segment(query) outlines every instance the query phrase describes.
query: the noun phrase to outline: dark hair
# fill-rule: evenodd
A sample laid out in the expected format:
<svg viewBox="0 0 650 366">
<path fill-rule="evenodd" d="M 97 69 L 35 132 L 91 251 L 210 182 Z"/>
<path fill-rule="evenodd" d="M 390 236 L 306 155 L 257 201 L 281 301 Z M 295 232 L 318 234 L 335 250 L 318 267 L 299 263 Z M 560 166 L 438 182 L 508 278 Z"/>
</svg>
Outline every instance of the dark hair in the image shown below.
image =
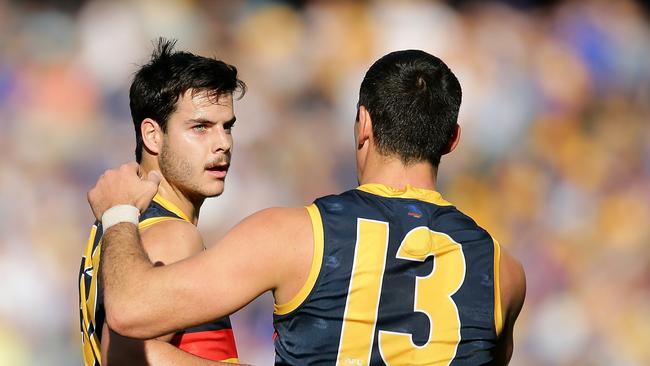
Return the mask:
<svg viewBox="0 0 650 366">
<path fill-rule="evenodd" d="M 216 101 L 221 95 L 240 92 L 239 99 L 243 96 L 246 90 L 246 84 L 237 78 L 237 69 L 233 66 L 216 59 L 198 56 L 188 52 L 174 51 L 176 40 L 168 40 L 164 38 L 159 38 L 155 49 L 148 64 L 144 65 L 137 71 L 130 89 L 130 107 L 136 135 L 136 147 L 135 152 L 137 162 L 141 162 L 143 143 L 141 132 L 141 124 L 144 119 L 151 118 L 159 124 L 165 133 L 169 116 L 176 110 L 176 103 L 181 95 L 191 89 L 193 93 L 202 92 L 208 92 L 209 97 Z"/>
<path fill-rule="evenodd" d="M 377 60 L 367 72 L 361 85 L 358 105 L 363 105 L 368 111 L 372 120 L 373 133 L 377 147 L 382 154 L 395 155 L 406 164 L 422 161 L 428 161 L 437 167 L 443 153 L 454 133 L 462 96 L 461 87 L 456 77 L 443 61 L 436 57 L 420 50 L 404 50 L 390 53 Z"/>
</svg>

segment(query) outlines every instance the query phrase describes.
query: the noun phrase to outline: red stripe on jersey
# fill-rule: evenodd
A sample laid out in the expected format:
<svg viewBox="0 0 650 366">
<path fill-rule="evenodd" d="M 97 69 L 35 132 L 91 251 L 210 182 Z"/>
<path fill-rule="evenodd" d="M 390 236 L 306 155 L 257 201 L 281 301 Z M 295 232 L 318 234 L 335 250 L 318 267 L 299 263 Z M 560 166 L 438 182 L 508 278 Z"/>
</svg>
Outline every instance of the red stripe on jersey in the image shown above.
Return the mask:
<svg viewBox="0 0 650 366">
<path fill-rule="evenodd" d="M 216 361 L 226 360 L 227 359 L 238 358 L 234 335 L 232 329 L 223 329 L 221 330 L 216 330 L 186 333 L 179 333 L 174 336 L 170 343 L 187 352 L 198 356 L 204 358 Z"/>
</svg>

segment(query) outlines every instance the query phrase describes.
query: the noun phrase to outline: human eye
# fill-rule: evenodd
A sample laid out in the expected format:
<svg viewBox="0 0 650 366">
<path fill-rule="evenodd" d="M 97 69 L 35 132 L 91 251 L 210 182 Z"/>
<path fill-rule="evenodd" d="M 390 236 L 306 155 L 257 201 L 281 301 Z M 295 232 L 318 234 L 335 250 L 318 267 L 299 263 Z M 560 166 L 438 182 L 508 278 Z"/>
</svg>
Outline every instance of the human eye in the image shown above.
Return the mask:
<svg viewBox="0 0 650 366">
<path fill-rule="evenodd" d="M 204 124 L 198 124 L 192 127 L 193 131 L 200 133 L 206 132 L 208 127 Z"/>
</svg>

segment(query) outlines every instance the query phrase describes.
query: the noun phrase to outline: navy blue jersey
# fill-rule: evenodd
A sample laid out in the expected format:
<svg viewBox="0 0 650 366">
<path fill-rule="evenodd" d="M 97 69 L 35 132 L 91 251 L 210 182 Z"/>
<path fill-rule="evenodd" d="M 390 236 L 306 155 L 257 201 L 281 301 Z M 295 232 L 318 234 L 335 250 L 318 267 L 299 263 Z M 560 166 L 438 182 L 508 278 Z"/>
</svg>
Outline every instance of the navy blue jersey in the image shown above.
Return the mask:
<svg viewBox="0 0 650 366">
<path fill-rule="evenodd" d="M 102 285 L 98 275 L 100 263 L 101 241 L 103 230 L 99 221 L 94 224 L 81 261 L 81 266 L 79 274 L 80 326 L 82 338 L 82 350 L 85 366 L 101 366 L 101 340 L 105 317 Z M 225 317 L 211 323 L 183 330 L 175 334 L 170 343 L 185 351 L 207 359 L 229 362 L 233 363 L 238 362 L 237 353 L 234 337 L 229 317 Z M 147 209 L 140 215 L 138 228 L 142 230 L 162 221 L 171 220 L 181 220 L 190 221 L 188 217 L 177 207 L 157 194 Z"/>
<path fill-rule="evenodd" d="M 287 304 L 277 305 L 274 314 L 276 361 L 277 365 L 481 365 L 493 362 L 497 340 L 502 324 L 498 285 L 499 246 L 487 232 L 445 200 L 437 192 L 410 187 L 400 191 L 378 184 L 369 184 L 343 193 L 318 199 L 308 209 L 314 229 L 314 255 L 311 272 L 305 285 L 294 299 Z"/>
</svg>

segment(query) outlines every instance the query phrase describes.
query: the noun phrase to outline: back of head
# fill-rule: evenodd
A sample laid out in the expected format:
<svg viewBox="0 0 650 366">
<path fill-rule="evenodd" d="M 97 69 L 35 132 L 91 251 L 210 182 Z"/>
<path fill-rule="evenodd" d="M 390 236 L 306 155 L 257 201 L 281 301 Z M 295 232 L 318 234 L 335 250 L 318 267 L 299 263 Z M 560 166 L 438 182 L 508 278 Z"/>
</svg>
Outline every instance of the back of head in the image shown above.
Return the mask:
<svg viewBox="0 0 650 366">
<path fill-rule="evenodd" d="M 176 41 L 160 38 L 149 62 L 140 68 L 136 74 L 130 89 L 130 109 L 135 128 L 136 140 L 136 160 L 141 163 L 143 144 L 140 127 L 143 120 L 149 118 L 155 120 L 165 132 L 169 116 L 176 110 L 176 104 L 180 96 L 190 90 L 194 93 L 205 92 L 216 102 L 221 95 L 240 92 L 242 97 L 247 86 L 237 78 L 237 69 L 233 66 L 212 58 L 208 58 L 181 51 L 173 51 Z"/>
<path fill-rule="evenodd" d="M 380 153 L 397 157 L 405 164 L 427 161 L 435 166 L 439 164 L 441 155 L 444 154 L 455 131 L 462 94 L 460 84 L 455 76 L 443 61 L 436 57 L 420 50 L 405 50 L 390 53 L 377 60 L 366 73 L 360 89 L 359 104 L 364 106 L 368 111 L 372 120 L 372 126 L 375 143 Z"/>
</svg>

